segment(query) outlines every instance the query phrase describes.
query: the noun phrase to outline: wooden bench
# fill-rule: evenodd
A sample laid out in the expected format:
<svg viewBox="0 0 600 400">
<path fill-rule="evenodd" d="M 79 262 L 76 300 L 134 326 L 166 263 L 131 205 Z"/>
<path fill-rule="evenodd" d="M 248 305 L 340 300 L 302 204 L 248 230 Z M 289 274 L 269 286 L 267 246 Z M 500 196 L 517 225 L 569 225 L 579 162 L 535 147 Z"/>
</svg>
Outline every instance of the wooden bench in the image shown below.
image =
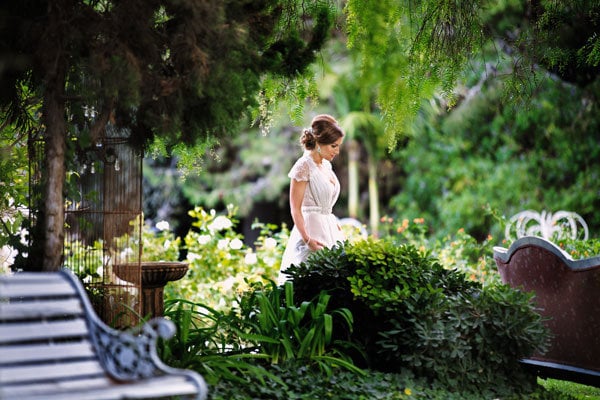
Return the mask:
<svg viewBox="0 0 600 400">
<path fill-rule="evenodd" d="M 526 236 L 514 241 L 510 248 L 494 247 L 494 256 L 502 281 L 512 287 L 536 294 L 533 300 L 542 316 L 551 335 L 548 351 L 544 353 L 536 353 L 520 361 L 539 376 L 570 380 L 588 385 L 600 387 L 600 301 L 598 297 L 600 290 L 600 256 L 579 260 L 575 260 L 550 241 L 537 237 Z"/>
<path fill-rule="evenodd" d="M 77 400 L 175 398 L 205 399 L 207 392 L 206 384 L 200 375 L 192 371 L 171 368 L 162 363 L 156 352 L 156 341 L 160 338 L 169 339 L 176 331 L 172 322 L 162 318 L 153 319 L 141 327 L 125 332 L 112 329 L 102 322 L 95 313 L 81 283 L 69 270 L 51 273 L 18 273 L 0 276 L 0 399 L 37 400 Z"/>
</svg>

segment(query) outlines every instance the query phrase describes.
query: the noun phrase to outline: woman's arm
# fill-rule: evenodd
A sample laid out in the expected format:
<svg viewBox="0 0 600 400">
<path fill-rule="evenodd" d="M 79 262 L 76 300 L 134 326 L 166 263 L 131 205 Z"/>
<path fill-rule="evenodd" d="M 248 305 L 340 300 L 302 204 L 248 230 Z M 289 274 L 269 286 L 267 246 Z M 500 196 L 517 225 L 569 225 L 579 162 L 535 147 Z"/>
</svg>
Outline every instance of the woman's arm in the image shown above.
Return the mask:
<svg viewBox="0 0 600 400">
<path fill-rule="evenodd" d="M 291 214 L 294 224 L 298 230 L 304 241 L 311 250 L 316 250 L 322 247 L 322 244 L 311 237 L 307 231 L 301 209 L 305 191 L 309 181 L 299 181 L 295 179 L 291 179 L 290 190 L 290 208 Z"/>
</svg>

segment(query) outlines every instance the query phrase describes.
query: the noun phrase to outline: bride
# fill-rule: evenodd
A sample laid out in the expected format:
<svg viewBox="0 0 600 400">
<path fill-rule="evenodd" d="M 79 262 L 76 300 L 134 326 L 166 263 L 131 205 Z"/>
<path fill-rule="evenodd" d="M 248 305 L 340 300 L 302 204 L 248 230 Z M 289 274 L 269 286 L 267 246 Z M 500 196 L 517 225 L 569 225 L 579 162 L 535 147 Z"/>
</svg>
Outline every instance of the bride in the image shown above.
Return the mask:
<svg viewBox="0 0 600 400">
<path fill-rule="evenodd" d="M 285 270 L 292 264 L 297 265 L 306 260 L 311 251 L 316 251 L 326 247 L 331 247 L 339 241 L 344 241 L 344 235 L 332 210 L 340 194 L 340 184 L 332 168 L 331 162 L 339 153 L 344 136 L 343 132 L 332 115 L 322 114 L 313 118 L 310 128 L 304 129 L 300 141 L 305 153 L 295 163 L 287 176 L 291 179 L 290 188 L 290 210 L 294 224 L 282 259 L 278 281 L 282 285 L 287 277 Z"/>
</svg>

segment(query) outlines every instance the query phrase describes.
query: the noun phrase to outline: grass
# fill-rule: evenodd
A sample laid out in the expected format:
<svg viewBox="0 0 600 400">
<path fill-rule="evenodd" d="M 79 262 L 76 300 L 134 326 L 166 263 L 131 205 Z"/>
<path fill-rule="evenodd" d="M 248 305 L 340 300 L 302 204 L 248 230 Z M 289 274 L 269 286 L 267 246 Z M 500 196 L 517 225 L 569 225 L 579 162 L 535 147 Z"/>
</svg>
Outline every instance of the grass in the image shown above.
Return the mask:
<svg viewBox="0 0 600 400">
<path fill-rule="evenodd" d="M 538 383 L 543 386 L 548 390 L 552 390 L 561 392 L 582 400 L 600 400 L 600 388 L 580 384 L 572 382 L 552 379 L 538 379 Z"/>
</svg>

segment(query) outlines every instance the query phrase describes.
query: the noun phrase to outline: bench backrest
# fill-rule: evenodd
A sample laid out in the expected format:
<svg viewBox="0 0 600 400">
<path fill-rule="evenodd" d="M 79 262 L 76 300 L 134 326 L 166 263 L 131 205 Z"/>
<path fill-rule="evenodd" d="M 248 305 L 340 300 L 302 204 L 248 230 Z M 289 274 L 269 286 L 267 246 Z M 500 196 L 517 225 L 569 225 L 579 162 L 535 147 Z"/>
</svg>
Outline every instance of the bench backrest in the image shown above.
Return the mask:
<svg viewBox="0 0 600 400">
<path fill-rule="evenodd" d="M 27 385 L 28 381 L 39 383 L 46 380 L 55 383 L 59 380 L 63 380 L 67 383 L 74 380 L 87 380 L 91 381 L 108 379 L 95 353 L 83 304 L 76 288 L 59 274 L 45 273 L 22 273 L 11 276 L 0 276 L 0 380 L 3 385 Z"/>
<path fill-rule="evenodd" d="M 532 358 L 555 363 L 559 363 L 600 373 L 600 303 L 597 297 L 600 286 L 600 256 L 576 261 L 550 241 L 536 237 L 524 237 L 514 242 L 509 249 L 494 247 L 494 256 L 502 281 L 515 288 L 536 293 L 533 299 L 551 334 L 550 348 L 543 354 L 535 354 Z"/>
</svg>

